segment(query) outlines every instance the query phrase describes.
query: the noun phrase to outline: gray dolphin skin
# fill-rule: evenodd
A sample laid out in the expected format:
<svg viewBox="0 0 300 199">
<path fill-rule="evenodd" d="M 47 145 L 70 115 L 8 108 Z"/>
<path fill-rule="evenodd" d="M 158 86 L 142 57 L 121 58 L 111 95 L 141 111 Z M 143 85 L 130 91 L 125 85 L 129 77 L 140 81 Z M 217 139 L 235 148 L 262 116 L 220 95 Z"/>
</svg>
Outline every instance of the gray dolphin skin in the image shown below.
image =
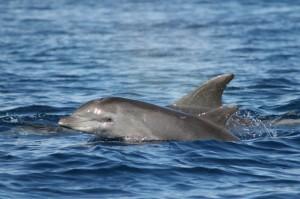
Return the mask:
<svg viewBox="0 0 300 199">
<path fill-rule="evenodd" d="M 222 106 L 221 99 L 223 91 L 227 84 L 233 78 L 233 74 L 225 74 L 208 81 L 202 86 L 195 91 L 171 105 L 164 107 L 136 100 L 117 97 L 111 97 L 98 99 L 90 101 L 82 105 L 72 114 L 59 120 L 59 125 L 76 130 L 88 133 L 92 133 L 102 138 L 119 139 L 130 141 L 182 140 L 208 140 L 235 141 L 240 140 L 230 133 L 225 127 L 226 121 L 233 113 L 237 111 L 237 107 L 230 107 Z"/>
</svg>

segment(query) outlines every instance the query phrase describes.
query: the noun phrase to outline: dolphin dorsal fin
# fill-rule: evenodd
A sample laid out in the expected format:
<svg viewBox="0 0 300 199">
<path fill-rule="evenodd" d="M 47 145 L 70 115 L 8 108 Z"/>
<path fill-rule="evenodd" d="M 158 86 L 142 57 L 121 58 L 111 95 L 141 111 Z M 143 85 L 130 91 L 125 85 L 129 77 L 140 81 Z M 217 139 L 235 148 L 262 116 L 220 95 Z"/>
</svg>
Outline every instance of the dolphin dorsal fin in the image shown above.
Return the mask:
<svg viewBox="0 0 300 199">
<path fill-rule="evenodd" d="M 227 121 L 230 117 L 230 116 L 236 112 L 237 112 L 238 108 L 237 106 L 223 106 L 221 107 L 220 107 L 211 111 L 204 113 L 198 115 L 198 117 L 211 121 L 216 124 L 222 127 L 225 127 Z"/>
<path fill-rule="evenodd" d="M 173 104 L 170 106 L 175 107 L 205 107 L 209 109 L 209 110 L 217 108 L 221 106 L 222 106 L 222 95 L 225 88 L 228 83 L 234 78 L 234 74 L 224 74 L 213 78 L 209 80 L 202 85 L 198 88 L 190 93 L 184 96 Z"/>
</svg>

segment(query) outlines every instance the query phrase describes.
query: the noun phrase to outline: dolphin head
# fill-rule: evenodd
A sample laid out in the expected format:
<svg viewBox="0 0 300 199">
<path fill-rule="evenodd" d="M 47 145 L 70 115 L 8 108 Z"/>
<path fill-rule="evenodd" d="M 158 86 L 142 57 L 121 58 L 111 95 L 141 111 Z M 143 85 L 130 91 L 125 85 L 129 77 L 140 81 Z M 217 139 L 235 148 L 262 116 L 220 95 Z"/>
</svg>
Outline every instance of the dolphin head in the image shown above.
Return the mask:
<svg viewBox="0 0 300 199">
<path fill-rule="evenodd" d="M 102 134 L 112 129 L 114 125 L 116 118 L 116 106 L 108 102 L 112 100 L 101 98 L 103 99 L 98 99 L 90 101 L 86 103 L 81 106 L 73 113 L 69 116 L 61 118 L 58 123 L 61 126 L 72 129 L 90 133 Z"/>
<path fill-rule="evenodd" d="M 162 121 L 153 115 L 159 114 L 159 110 L 154 110 L 157 106 L 135 100 L 127 99 L 119 97 L 109 97 L 100 99 L 93 100 L 86 103 L 81 106 L 69 116 L 61 118 L 58 123 L 61 126 L 72 129 L 97 135 L 99 137 L 111 139 L 125 139 L 129 140 L 134 139 L 145 139 L 143 138 L 155 139 L 152 135 L 151 129 L 149 129 L 148 124 L 156 122 L 152 120 L 157 120 Z M 154 116 L 152 117 L 148 117 L 149 114 Z"/>
</svg>

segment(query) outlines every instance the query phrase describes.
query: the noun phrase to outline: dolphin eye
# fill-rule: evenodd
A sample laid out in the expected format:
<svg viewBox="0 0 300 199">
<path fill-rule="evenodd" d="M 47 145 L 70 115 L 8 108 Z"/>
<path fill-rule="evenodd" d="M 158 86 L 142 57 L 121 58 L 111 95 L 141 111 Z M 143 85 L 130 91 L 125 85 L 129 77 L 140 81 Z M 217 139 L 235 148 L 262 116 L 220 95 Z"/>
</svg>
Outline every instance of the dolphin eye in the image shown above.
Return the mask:
<svg viewBox="0 0 300 199">
<path fill-rule="evenodd" d="M 101 119 L 101 122 L 112 122 L 113 121 L 112 118 L 108 117 L 105 117 Z"/>
<path fill-rule="evenodd" d="M 106 120 L 105 118 L 106 122 L 112 122 L 112 118 L 106 118 Z"/>
</svg>

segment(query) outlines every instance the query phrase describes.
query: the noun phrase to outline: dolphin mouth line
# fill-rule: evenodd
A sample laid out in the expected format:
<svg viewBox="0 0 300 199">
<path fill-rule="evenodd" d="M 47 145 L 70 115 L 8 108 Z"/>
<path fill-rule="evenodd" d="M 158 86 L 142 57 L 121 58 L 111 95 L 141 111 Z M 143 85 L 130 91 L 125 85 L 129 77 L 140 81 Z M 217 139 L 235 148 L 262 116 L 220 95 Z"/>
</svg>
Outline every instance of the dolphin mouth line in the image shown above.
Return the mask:
<svg viewBox="0 0 300 199">
<path fill-rule="evenodd" d="M 63 117 L 59 119 L 59 123 L 62 121 L 60 120 L 64 120 L 69 118 L 76 119 L 80 120 L 80 122 L 95 121 L 100 122 L 113 122 L 113 119 L 109 117 L 105 117 L 99 120 L 91 119 L 82 119 L 85 117 L 75 116 L 67 116 Z"/>
<path fill-rule="evenodd" d="M 77 125 L 81 123 L 90 122 L 98 122 L 102 124 L 108 123 L 106 124 L 112 124 L 113 122 L 114 121 L 110 118 L 104 118 L 99 121 L 100 120 L 88 119 L 83 119 L 83 117 L 79 117 L 68 116 L 61 118 L 58 122 L 59 126 L 70 129 L 74 129 L 72 128 L 72 124 L 77 124 Z M 66 122 L 64 121 L 69 119 L 67 118 L 71 118 L 73 119 L 75 118 L 75 122 Z M 77 118 L 78 120 L 77 122 L 76 120 Z"/>
<path fill-rule="evenodd" d="M 72 128 L 67 126 L 59 125 L 60 128 L 74 131 L 75 132 L 77 131 Z"/>
</svg>

